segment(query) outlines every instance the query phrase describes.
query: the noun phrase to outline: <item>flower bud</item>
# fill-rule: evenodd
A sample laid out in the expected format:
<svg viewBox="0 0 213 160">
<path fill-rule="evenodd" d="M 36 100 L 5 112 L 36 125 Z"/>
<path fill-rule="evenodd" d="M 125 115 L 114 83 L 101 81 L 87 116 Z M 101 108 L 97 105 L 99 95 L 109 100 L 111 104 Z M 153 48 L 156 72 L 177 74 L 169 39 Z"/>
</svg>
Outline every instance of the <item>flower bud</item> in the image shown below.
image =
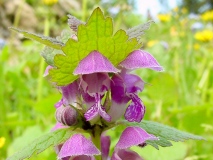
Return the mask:
<svg viewBox="0 0 213 160">
<path fill-rule="evenodd" d="M 64 107 L 63 106 L 59 107 L 56 111 L 56 112 L 55 116 L 57 121 L 65 125 L 72 126 L 76 124 L 77 122 L 77 114 L 76 110 L 71 107 L 68 106 Z"/>
</svg>

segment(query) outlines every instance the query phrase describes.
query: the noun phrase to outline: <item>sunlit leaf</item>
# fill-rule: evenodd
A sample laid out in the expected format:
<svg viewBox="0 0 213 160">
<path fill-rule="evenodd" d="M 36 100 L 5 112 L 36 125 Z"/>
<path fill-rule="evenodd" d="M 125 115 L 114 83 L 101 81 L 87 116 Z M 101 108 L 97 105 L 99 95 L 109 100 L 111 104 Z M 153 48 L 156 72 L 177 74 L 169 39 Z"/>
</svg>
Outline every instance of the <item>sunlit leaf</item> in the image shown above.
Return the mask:
<svg viewBox="0 0 213 160">
<path fill-rule="evenodd" d="M 118 30 L 113 36 L 113 25 L 112 18 L 108 17 L 105 18 L 100 8 L 96 8 L 93 12 L 86 24 L 81 24 L 78 26 L 78 30 L 77 34 L 78 40 L 69 39 L 65 45 L 62 49 L 65 55 L 56 55 L 54 59 L 54 63 L 57 68 L 50 70 L 50 74 L 53 81 L 57 83 L 57 85 L 66 85 L 74 81 L 77 77 L 72 74 L 74 70 L 77 66 L 80 61 L 88 55 L 91 51 L 97 50 L 107 58 L 110 60 L 113 65 L 117 65 L 131 52 L 136 49 L 140 49 L 141 45 L 136 38 L 130 39 L 124 30 Z"/>
<path fill-rule="evenodd" d="M 145 141 L 148 142 L 146 143 L 151 145 L 157 149 L 160 147 L 158 146 L 167 147 L 172 146 L 172 143 L 169 141 L 176 141 L 174 142 L 184 141 L 189 139 L 200 140 L 204 140 L 204 138 L 200 136 L 195 135 L 185 132 L 178 130 L 172 127 L 167 126 L 156 122 L 148 121 L 143 120 L 141 123 L 134 123 L 124 122 L 123 124 L 127 126 L 137 126 L 142 128 L 148 132 L 149 133 L 154 135 L 160 139 L 156 141 Z"/>
<path fill-rule="evenodd" d="M 43 151 L 49 147 L 53 145 L 54 146 L 61 143 L 65 141 L 71 136 L 72 132 L 68 129 L 60 129 L 62 130 L 57 130 L 53 132 L 51 132 L 45 135 L 38 138 L 32 142 L 30 143 L 19 151 L 10 157 L 6 159 L 8 160 L 20 160 L 31 157 L 34 154 L 38 154 Z"/>
<path fill-rule="evenodd" d="M 49 37 L 33 33 L 32 33 L 18 29 L 13 27 L 10 27 L 8 28 L 14 31 L 18 32 L 24 35 L 25 37 L 39 42 L 52 48 L 60 50 L 63 45 L 64 47 L 64 43 L 61 42 L 56 39 Z"/>
</svg>

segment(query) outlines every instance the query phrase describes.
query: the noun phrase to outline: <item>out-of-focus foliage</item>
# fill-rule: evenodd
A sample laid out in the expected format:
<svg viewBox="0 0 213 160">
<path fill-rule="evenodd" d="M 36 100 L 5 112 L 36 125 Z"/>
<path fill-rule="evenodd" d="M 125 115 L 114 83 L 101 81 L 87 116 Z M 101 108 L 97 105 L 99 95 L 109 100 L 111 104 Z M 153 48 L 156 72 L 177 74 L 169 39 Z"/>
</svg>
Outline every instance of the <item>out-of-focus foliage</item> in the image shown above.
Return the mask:
<svg viewBox="0 0 213 160">
<path fill-rule="evenodd" d="M 190 11 L 189 12 L 197 13 L 204 12 L 202 11 L 213 9 L 213 1 L 211 0 L 182 0 L 182 2 L 181 6 L 186 8 Z"/>
<path fill-rule="evenodd" d="M 61 94 L 43 77 L 44 70 L 46 66 L 40 55 L 43 46 L 35 42 L 24 39 L 17 34 L 10 33 L 6 28 L 10 26 L 18 27 L 27 30 L 45 34 L 54 37 L 59 36 L 63 29 L 69 30 L 67 23 L 67 13 L 71 14 L 84 21 L 95 7 L 100 6 L 104 10 L 106 15 L 110 15 L 115 19 L 114 26 L 116 31 L 119 27 L 126 29 L 144 22 L 141 16 L 135 13 L 135 1 L 121 0 L 123 1 L 93 0 L 89 1 L 85 0 L 80 1 L 74 0 L 60 0 L 56 3 L 51 5 L 46 5 L 42 1 L 28 0 L 18 0 L 4 1 L 0 0 L 0 78 L 0 156 L 0 160 L 12 154 L 29 142 L 44 134 L 49 132 L 55 123 L 54 113 L 55 111 L 54 104 L 61 98 Z M 146 83 L 144 91 L 140 94 L 141 98 L 146 106 L 146 112 L 145 119 L 157 121 L 177 128 L 181 130 L 186 131 L 203 136 L 208 141 L 191 141 L 179 144 L 173 143 L 174 147 L 166 148 L 162 148 L 158 151 L 151 147 L 147 146 L 138 152 L 147 160 L 187 160 L 202 159 L 209 160 L 213 159 L 213 123 L 212 119 L 213 107 L 213 47 L 212 49 L 213 40 L 210 35 L 213 31 L 212 11 L 207 11 L 199 15 L 191 15 L 186 5 L 185 8 L 176 8 L 165 14 L 171 17 L 163 21 L 159 18 L 151 27 L 142 38 L 143 48 L 153 54 L 160 63 L 165 68 L 165 72 L 161 74 L 156 73 L 146 69 L 138 70 L 137 74 L 141 76 Z M 36 160 L 51 159 L 55 159 L 56 155 L 52 147 L 39 155 L 32 158 Z M 200 33 L 204 33 L 200 37 L 206 36 L 205 41 L 195 37 Z M 111 131 L 112 135 L 120 134 L 119 132 Z"/>
</svg>

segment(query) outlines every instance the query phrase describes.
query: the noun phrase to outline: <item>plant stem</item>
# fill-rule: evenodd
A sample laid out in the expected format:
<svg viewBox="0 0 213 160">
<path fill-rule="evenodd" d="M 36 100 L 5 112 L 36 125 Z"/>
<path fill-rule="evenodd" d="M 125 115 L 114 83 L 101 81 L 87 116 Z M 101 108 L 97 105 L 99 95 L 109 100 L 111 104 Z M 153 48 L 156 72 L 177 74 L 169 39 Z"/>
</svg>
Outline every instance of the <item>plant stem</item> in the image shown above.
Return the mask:
<svg viewBox="0 0 213 160">
<path fill-rule="evenodd" d="M 94 131 L 92 135 L 91 134 L 92 140 L 93 142 L 98 149 L 101 150 L 101 136 L 102 130 L 99 125 L 95 125 L 94 130 L 92 131 Z M 96 160 L 101 160 L 101 158 L 102 160 L 101 155 L 97 155 L 99 156 L 96 156 Z"/>
<path fill-rule="evenodd" d="M 24 2 L 26 1 L 24 0 L 20 1 L 20 2 L 15 13 L 14 22 L 13 21 L 13 26 L 17 28 L 19 24 L 22 10 Z M 11 32 L 11 36 L 10 41 L 13 41 L 15 33 L 16 32 Z"/>
<path fill-rule="evenodd" d="M 86 17 L 87 7 L 87 0 L 83 0 L 82 5 L 82 21 L 86 21 Z"/>
<path fill-rule="evenodd" d="M 43 58 L 40 58 L 39 73 L 38 79 L 37 92 L 37 101 L 40 101 L 42 97 L 42 93 L 43 79 L 43 75 L 45 66 L 45 62 L 44 62 Z M 44 33 L 45 36 L 48 36 L 49 34 L 49 15 L 45 17 Z"/>
</svg>

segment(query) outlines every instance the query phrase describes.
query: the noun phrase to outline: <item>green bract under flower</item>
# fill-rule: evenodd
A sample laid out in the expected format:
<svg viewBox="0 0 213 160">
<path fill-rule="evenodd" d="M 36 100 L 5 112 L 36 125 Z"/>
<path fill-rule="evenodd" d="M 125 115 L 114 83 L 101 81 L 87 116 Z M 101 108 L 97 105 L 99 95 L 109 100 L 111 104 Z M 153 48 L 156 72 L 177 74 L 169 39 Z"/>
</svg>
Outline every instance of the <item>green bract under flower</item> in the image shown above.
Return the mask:
<svg viewBox="0 0 213 160">
<path fill-rule="evenodd" d="M 52 78 L 52 81 L 57 83 L 57 85 L 66 85 L 74 81 L 78 77 L 73 74 L 74 69 L 78 66 L 79 62 L 84 58 L 91 52 L 95 50 L 99 51 L 103 55 L 108 59 L 109 59 L 112 64 L 116 66 L 123 60 L 128 56 L 128 54 L 135 50 L 140 48 L 143 45 L 135 38 L 129 39 L 129 37 L 124 30 L 118 30 L 113 36 L 113 25 L 112 18 L 108 17 L 105 18 L 100 8 L 96 8 L 93 12 L 86 24 L 80 24 L 78 27 L 77 36 L 78 40 L 73 40 L 75 39 L 70 38 L 62 48 L 65 55 L 59 54 L 55 56 L 54 61 L 56 68 L 50 70 L 50 74 Z"/>
</svg>

